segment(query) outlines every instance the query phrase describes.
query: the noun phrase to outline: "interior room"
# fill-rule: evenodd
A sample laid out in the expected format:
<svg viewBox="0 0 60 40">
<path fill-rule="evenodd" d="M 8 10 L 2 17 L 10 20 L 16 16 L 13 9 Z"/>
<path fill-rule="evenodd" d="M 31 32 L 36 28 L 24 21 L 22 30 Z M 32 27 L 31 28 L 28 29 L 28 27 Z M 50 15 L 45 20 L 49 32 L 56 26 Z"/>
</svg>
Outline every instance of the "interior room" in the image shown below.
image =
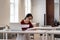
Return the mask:
<svg viewBox="0 0 60 40">
<path fill-rule="evenodd" d="M 60 40 L 60 0 L 0 0 L 0 40 Z"/>
</svg>

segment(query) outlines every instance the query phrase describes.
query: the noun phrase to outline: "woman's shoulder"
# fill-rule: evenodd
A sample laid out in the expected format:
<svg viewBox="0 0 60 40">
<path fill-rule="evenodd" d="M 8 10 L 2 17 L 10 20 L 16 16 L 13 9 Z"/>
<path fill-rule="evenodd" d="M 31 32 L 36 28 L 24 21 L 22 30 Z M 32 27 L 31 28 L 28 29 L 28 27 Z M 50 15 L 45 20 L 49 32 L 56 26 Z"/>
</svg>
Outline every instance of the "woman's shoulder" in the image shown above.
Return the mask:
<svg viewBox="0 0 60 40">
<path fill-rule="evenodd" d="M 24 20 L 20 20 L 22 21 L 19 23 L 24 24 Z"/>
<path fill-rule="evenodd" d="M 21 22 L 24 22 L 24 20 L 21 20 Z"/>
</svg>

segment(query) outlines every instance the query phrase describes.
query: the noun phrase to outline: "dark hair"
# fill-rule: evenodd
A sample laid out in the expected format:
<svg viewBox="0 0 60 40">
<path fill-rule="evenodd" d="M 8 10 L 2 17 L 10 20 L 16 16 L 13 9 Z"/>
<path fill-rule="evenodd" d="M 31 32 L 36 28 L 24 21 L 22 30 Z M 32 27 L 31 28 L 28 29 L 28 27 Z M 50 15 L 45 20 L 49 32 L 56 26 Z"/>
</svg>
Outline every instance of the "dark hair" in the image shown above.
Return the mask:
<svg viewBox="0 0 60 40">
<path fill-rule="evenodd" d="M 25 18 L 26 19 L 28 17 L 32 17 L 33 18 L 32 14 L 27 14 Z"/>
</svg>

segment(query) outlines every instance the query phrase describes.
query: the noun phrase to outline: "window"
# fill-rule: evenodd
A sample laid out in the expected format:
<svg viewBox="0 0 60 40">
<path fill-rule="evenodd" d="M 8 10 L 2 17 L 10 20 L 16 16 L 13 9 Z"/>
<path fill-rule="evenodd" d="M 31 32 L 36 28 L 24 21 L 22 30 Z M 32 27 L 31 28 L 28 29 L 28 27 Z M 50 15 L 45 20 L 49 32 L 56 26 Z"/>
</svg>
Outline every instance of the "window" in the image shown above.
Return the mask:
<svg viewBox="0 0 60 40">
<path fill-rule="evenodd" d="M 25 15 L 29 13 L 31 13 L 31 0 L 25 0 Z"/>
<path fill-rule="evenodd" d="M 18 15 L 18 0 L 10 0 L 10 23 L 15 23 L 19 22 Z"/>
<path fill-rule="evenodd" d="M 19 22 L 18 13 L 18 9 L 19 5 L 18 4 L 18 0 L 10 0 L 10 23 L 15 23 Z M 31 0 L 25 0 L 25 15 L 29 13 L 31 13 Z"/>
</svg>

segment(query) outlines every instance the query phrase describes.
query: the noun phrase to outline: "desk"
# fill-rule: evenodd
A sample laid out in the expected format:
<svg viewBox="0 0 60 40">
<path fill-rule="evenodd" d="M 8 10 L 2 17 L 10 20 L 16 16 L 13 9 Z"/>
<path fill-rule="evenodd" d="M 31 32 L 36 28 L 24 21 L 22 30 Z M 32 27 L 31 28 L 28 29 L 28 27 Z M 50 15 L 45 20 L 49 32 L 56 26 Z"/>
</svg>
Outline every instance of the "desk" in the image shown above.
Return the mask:
<svg viewBox="0 0 60 40">
<path fill-rule="evenodd" d="M 7 37 L 8 35 L 7 35 L 8 33 L 17 33 L 17 37 L 21 37 L 21 38 L 18 39 L 17 40 L 23 40 L 21 39 L 22 38 L 21 36 L 22 36 L 22 34 L 32 34 L 33 33 L 33 34 L 43 34 L 42 40 L 46 40 L 44 39 L 44 35 L 45 35 L 46 31 L 43 30 L 36 30 L 36 31 L 11 31 L 11 30 L 8 30 L 8 31 L 0 31 L 0 33 L 6 33 L 6 40 L 8 40 L 8 37 Z M 23 39 L 24 39 L 24 38 Z"/>
<path fill-rule="evenodd" d="M 21 40 L 25 38 L 22 38 L 22 34 L 43 34 L 42 36 L 44 37 L 42 37 L 42 40 L 45 40 L 44 38 L 46 38 L 46 40 L 49 40 L 47 38 L 48 37 L 48 34 L 51 34 L 52 35 L 52 40 L 54 40 L 54 34 L 60 34 L 60 30 L 56 30 L 56 29 L 59 29 L 60 27 L 34 27 L 38 29 L 44 29 L 44 30 L 36 30 L 36 31 L 35 30 L 28 30 L 28 31 L 12 31 L 12 30 L 3 31 L 1 30 L 0 33 L 3 33 L 4 34 L 5 33 L 6 34 L 6 40 L 8 40 L 8 37 L 7 37 L 8 35 L 7 35 L 8 33 L 17 33 L 17 37 L 19 37 L 19 38 L 17 38 L 16 40 Z M 46 37 L 44 36 L 46 34 Z M 46 31 L 45 29 L 47 29 Z M 31 29 L 32 29 L 32 28 Z M 51 30 L 52 29 L 52 30 Z M 49 30 L 49 31 L 48 30 Z M 4 37 L 3 38 L 4 38 Z M 4 40 L 4 39 L 3 40 Z"/>
<path fill-rule="evenodd" d="M 60 34 L 60 30 L 50 30 L 52 31 L 47 31 L 46 34 L 46 40 L 48 40 L 47 37 L 48 39 L 48 34 L 50 34 L 52 38 L 50 39 L 53 40 L 54 40 L 54 34 Z"/>
<path fill-rule="evenodd" d="M 53 30 L 60 29 L 60 27 L 33 27 L 35 28 L 30 28 L 31 30 L 35 30 L 33 29 L 38 30 Z"/>
<path fill-rule="evenodd" d="M 58 30 L 60 30 L 60 27 L 36 27 L 32 28 L 29 29 L 33 30 L 46 30 L 46 40 L 48 40 L 47 37 L 49 32 L 51 35 L 52 39 L 50 40 L 54 40 L 54 34 L 52 33 L 57 33 L 60 34 L 60 33 L 58 33 L 57 29 Z M 54 31 L 51 31 L 52 30 Z M 48 33 L 47 34 L 47 32 L 48 32 Z"/>
</svg>

